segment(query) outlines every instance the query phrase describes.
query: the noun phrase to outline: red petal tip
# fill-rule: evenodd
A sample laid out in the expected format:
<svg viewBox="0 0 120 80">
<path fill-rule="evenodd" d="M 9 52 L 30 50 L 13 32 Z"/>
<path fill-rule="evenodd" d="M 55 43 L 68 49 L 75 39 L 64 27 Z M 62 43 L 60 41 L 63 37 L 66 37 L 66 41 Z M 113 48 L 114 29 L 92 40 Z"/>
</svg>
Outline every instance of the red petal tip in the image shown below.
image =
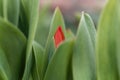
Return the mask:
<svg viewBox="0 0 120 80">
<path fill-rule="evenodd" d="M 60 45 L 59 44 L 65 40 L 64 34 L 62 30 L 61 26 L 59 26 L 56 31 L 54 36 L 54 40 L 56 48 Z"/>
</svg>

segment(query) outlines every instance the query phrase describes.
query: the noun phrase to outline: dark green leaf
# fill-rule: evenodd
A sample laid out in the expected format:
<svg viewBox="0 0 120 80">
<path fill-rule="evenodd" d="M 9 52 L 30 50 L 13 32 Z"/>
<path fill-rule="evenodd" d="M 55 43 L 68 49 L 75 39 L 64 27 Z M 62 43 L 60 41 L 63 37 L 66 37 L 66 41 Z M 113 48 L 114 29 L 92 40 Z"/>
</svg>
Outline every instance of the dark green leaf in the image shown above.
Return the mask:
<svg viewBox="0 0 120 80">
<path fill-rule="evenodd" d="M 3 0 L 0 0 L 0 17 L 3 17 Z"/>
<path fill-rule="evenodd" d="M 5 55 L 4 61 L 7 60 L 9 66 L 8 67 L 10 68 L 11 74 L 10 72 L 11 78 L 8 80 L 16 80 L 20 78 L 18 77 L 21 77 L 23 73 L 23 70 L 25 55 L 24 51 L 26 46 L 26 38 L 24 36 L 16 27 L 0 18 L 0 47 L 3 51 L 4 52 L 3 55 Z M 6 61 L 4 64 L 5 65 L 7 65 Z M 1 54 L 0 56 L 2 56 Z M 0 64 L 2 64 L 1 62 Z"/>
</svg>

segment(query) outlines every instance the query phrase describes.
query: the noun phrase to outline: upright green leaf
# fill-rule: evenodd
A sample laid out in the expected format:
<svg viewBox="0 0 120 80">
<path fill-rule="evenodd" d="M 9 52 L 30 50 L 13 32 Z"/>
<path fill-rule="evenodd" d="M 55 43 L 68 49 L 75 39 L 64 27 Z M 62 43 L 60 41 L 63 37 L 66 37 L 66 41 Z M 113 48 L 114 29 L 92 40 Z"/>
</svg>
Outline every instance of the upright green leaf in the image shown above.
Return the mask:
<svg viewBox="0 0 120 80">
<path fill-rule="evenodd" d="M 120 63 L 117 65 L 118 64 L 116 63 L 120 61 L 117 61 L 117 57 L 118 55 L 119 57 L 120 51 L 117 52 L 118 49 L 119 51 L 119 47 L 117 47 L 119 44 L 120 46 L 120 44 L 117 43 L 117 40 L 119 40 L 120 30 L 119 32 L 120 28 L 120 8 L 119 10 L 120 5 L 118 4 L 120 4 L 120 0 L 109 0 L 108 3 L 103 11 L 98 27 L 97 40 L 96 48 L 97 64 L 97 74 L 98 80 L 119 80 L 118 70 L 118 66 Z"/>
<path fill-rule="evenodd" d="M 0 13 L 3 15 L 2 17 L 6 20 L 10 21 L 12 23 L 17 26 L 18 23 L 18 20 L 19 20 L 19 10 L 20 10 L 20 3 L 19 0 L 0 0 L 0 2 L 2 2 L 2 3 L 0 3 L 0 4 L 2 4 L 2 5 L 0 5 L 1 6 L 1 12 Z M 3 9 L 2 9 L 3 8 Z M 2 10 L 3 10 L 3 11 Z M 2 13 L 1 12 L 2 12 Z"/>
<path fill-rule="evenodd" d="M 73 52 L 73 48 L 74 40 L 70 40 L 66 41 L 59 46 L 52 57 L 52 60 L 51 58 L 49 65 L 48 63 L 48 67 L 45 75 L 44 80 L 66 80 L 67 79 L 67 75 L 69 63 Z"/>
<path fill-rule="evenodd" d="M 87 15 L 83 13 L 82 14 L 78 30 L 77 34 L 76 39 L 74 50 L 72 65 L 73 71 L 73 79 L 76 80 L 96 80 L 95 61 L 95 54 L 94 43 L 96 42 L 92 42 L 92 39 L 90 38 L 94 38 L 95 34 L 90 34 L 92 31 L 96 31 L 91 27 L 94 27 L 93 25 L 91 26 L 91 22 L 88 16 L 89 15 Z M 91 32 L 90 31 L 91 29 Z"/>
<path fill-rule="evenodd" d="M 44 47 L 45 47 L 45 46 L 49 32 L 49 27 L 50 29 L 49 24 L 50 26 L 51 16 L 49 10 L 50 9 L 50 5 L 47 5 L 45 6 L 41 9 L 40 10 L 39 17 L 38 26 L 36 31 L 35 40 L 36 41 L 41 45 Z M 44 35 L 43 36 L 43 34 L 44 34 Z"/>
<path fill-rule="evenodd" d="M 96 35 L 96 30 L 93 22 L 91 18 L 88 14 L 85 13 L 84 17 L 85 19 L 86 25 L 88 29 L 89 34 L 92 41 L 93 46 L 95 49 L 95 45 Z"/>
<path fill-rule="evenodd" d="M 25 26 L 25 27 L 29 27 L 28 30 L 29 28 L 28 33 L 28 39 L 26 53 L 26 60 L 25 71 L 23 76 L 23 80 L 28 80 L 28 78 L 29 78 L 32 65 L 32 46 L 34 39 L 35 35 L 38 22 L 39 14 L 39 0 L 22 0 L 22 5 L 25 12 L 24 11 L 25 14 L 26 15 L 21 17 L 24 19 L 25 16 L 27 20 L 28 20 L 29 26 Z"/>
<path fill-rule="evenodd" d="M 30 74 L 30 76 L 28 80 L 34 80 L 32 76 L 32 74 Z"/>
<path fill-rule="evenodd" d="M 42 72 L 43 73 L 42 71 L 43 67 L 43 63 L 44 53 L 44 48 L 43 50 L 42 45 L 41 47 L 38 43 L 34 42 L 33 44 L 33 48 L 35 59 L 35 67 L 36 75 L 34 75 L 34 79 L 35 78 L 37 78 L 37 80 L 41 80 L 41 76 L 42 78 L 43 76 Z M 36 80 L 36 79 L 35 79 L 35 80 Z"/>
<path fill-rule="evenodd" d="M 44 71 L 43 75 L 45 73 L 47 65 L 49 61 L 48 62 L 49 52 L 51 52 L 50 49 L 50 45 L 52 41 L 50 40 L 52 40 L 55 33 L 58 27 L 61 26 L 62 29 L 65 36 L 66 38 L 65 26 L 63 17 L 60 10 L 58 9 L 60 8 L 56 8 L 54 13 L 50 27 L 50 29 L 48 37 L 46 44 L 45 50 L 45 54 L 44 58 L 45 56 L 44 61 L 44 67 L 43 71 L 44 69 L 43 73 Z"/>
<path fill-rule="evenodd" d="M 50 29 L 47 41 L 46 45 L 49 45 L 50 41 L 53 37 L 58 27 L 61 26 L 62 29 L 65 36 L 66 38 L 66 32 L 64 20 L 61 12 L 59 8 L 57 7 L 55 10 L 52 20 L 50 27 Z"/>
<path fill-rule="evenodd" d="M 0 0 L 0 17 L 3 17 L 3 0 Z"/>
<path fill-rule="evenodd" d="M 4 52 L 3 51 L 1 47 L 0 50 L 0 80 L 9 80 L 7 79 L 12 80 L 12 76 L 9 64 L 8 63 L 7 59 Z"/>
<path fill-rule="evenodd" d="M 14 80 L 21 79 L 21 77 L 23 73 L 23 68 L 25 61 L 24 62 L 25 58 L 25 54 L 24 52 L 26 45 L 26 39 L 22 33 L 15 27 L 11 24 L 7 22 L 0 18 L 0 47 L 4 53 L 2 54 L 6 57 L 4 58 L 3 56 L 3 61 L 7 60 L 7 63 L 5 62 L 2 63 L 1 61 L 0 66 L 1 64 L 6 65 L 10 65 L 7 67 L 9 67 L 11 72 L 10 75 L 11 73 L 11 78 L 8 80 Z M 6 71 L 4 72 L 8 73 L 9 71 L 8 72 Z M 1 54 L 0 56 L 2 56 Z"/>
</svg>

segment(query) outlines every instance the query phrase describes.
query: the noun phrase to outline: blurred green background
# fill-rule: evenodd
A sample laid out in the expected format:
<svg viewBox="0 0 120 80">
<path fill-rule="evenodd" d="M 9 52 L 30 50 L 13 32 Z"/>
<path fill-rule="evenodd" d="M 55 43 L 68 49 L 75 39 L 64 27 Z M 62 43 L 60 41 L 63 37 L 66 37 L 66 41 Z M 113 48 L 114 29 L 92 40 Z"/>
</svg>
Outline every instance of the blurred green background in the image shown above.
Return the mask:
<svg viewBox="0 0 120 80">
<path fill-rule="evenodd" d="M 39 18 L 40 17 L 39 23 L 41 26 L 43 28 L 39 30 L 42 30 L 38 32 L 39 34 L 38 36 L 43 36 L 43 39 L 35 39 L 41 41 L 41 42 L 44 41 L 46 42 L 47 37 L 45 36 L 48 36 L 49 29 L 51 21 L 54 11 L 56 7 L 59 7 L 63 15 L 65 22 L 66 28 L 69 29 L 75 34 L 77 29 L 78 23 L 79 23 L 80 13 L 83 11 L 89 14 L 92 18 L 96 27 L 97 27 L 96 25 L 98 24 L 98 20 L 100 16 L 101 12 L 107 1 L 108 0 L 40 0 L 40 14 Z M 44 46 L 45 46 L 44 42 L 42 43 L 40 43 Z M 44 32 L 44 36 L 43 34 Z M 39 37 L 35 37 L 37 38 Z"/>
</svg>

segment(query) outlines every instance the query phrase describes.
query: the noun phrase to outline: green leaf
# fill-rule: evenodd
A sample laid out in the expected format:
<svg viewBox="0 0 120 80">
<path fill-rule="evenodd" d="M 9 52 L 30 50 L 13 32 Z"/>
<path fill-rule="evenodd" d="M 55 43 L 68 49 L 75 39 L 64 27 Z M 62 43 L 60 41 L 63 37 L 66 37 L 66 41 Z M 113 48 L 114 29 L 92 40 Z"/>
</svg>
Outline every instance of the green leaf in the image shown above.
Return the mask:
<svg viewBox="0 0 120 80">
<path fill-rule="evenodd" d="M 73 48 L 74 40 L 68 40 L 66 41 L 59 46 L 52 57 L 52 59 L 51 59 L 49 64 L 48 65 L 48 66 L 45 76 L 44 80 L 66 80 L 67 78 L 67 74 L 70 60 L 73 52 Z"/>
<path fill-rule="evenodd" d="M 43 7 L 41 10 L 40 8 L 39 19 L 38 24 L 35 37 L 35 41 L 36 41 L 41 45 L 44 47 L 45 47 L 45 43 L 46 43 L 49 31 L 50 26 L 49 28 L 49 26 L 51 18 L 50 13 L 49 15 L 49 10 L 50 6 L 47 6 Z M 44 34 L 44 35 L 43 36 L 43 34 Z"/>
<path fill-rule="evenodd" d="M 0 0 L 0 17 L 3 17 L 3 0 Z"/>
<path fill-rule="evenodd" d="M 35 77 L 34 78 L 38 78 L 38 80 L 41 80 L 43 76 L 43 72 L 42 71 L 43 67 L 43 63 L 44 53 L 44 49 L 41 47 L 43 46 L 41 46 L 36 42 L 33 43 L 33 48 L 35 59 L 35 66 L 36 64 L 35 69 L 37 70 L 35 70 L 37 74 L 33 76 Z M 35 80 L 36 80 L 37 79 L 35 79 Z"/>
<path fill-rule="evenodd" d="M 22 17 L 24 20 L 24 17 L 28 20 L 29 26 L 28 30 L 29 28 L 28 35 L 28 39 L 26 53 L 26 60 L 25 71 L 23 76 L 23 80 L 28 80 L 29 76 L 30 76 L 30 72 L 32 65 L 32 59 L 33 61 L 32 56 L 32 46 L 35 36 L 37 26 L 38 22 L 39 14 L 39 0 L 22 0 L 23 8 L 25 12 L 25 16 L 23 16 Z M 28 27 L 28 26 L 24 26 L 27 27 Z"/>
<path fill-rule="evenodd" d="M 84 19 L 85 17 L 86 26 L 87 26 L 90 37 L 91 38 L 94 49 L 95 49 L 95 44 L 96 36 L 96 32 L 94 24 L 90 16 L 86 13 L 85 12 Z"/>
<path fill-rule="evenodd" d="M 4 52 L 3 51 L 1 47 L 0 50 L 0 80 L 9 80 L 7 79 L 12 80 L 12 77 L 9 65 L 6 57 Z"/>
<path fill-rule="evenodd" d="M 45 46 L 47 39 L 49 31 L 48 23 L 47 25 L 46 22 L 44 23 L 39 22 L 39 26 L 37 28 L 35 39 L 35 41 L 39 43 L 41 46 L 45 47 Z"/>
<path fill-rule="evenodd" d="M 94 44 L 93 42 L 92 44 L 92 40 L 91 37 L 92 39 L 94 35 L 95 37 L 95 34 L 91 34 L 93 35 L 89 34 L 91 33 L 89 29 L 91 29 L 91 31 L 95 31 L 93 30 L 95 29 L 91 28 L 95 26 L 91 25 L 92 24 L 87 14 L 83 13 L 82 14 L 78 30 L 76 37 L 76 40 L 74 50 L 72 65 L 73 71 L 73 79 L 76 80 L 96 80 L 96 76 L 95 65 L 95 51 L 93 43 Z"/>
<path fill-rule="evenodd" d="M 62 29 L 65 36 L 66 38 L 66 32 L 64 20 L 61 12 L 59 8 L 57 7 L 55 10 L 52 20 L 50 27 L 50 29 L 47 41 L 46 45 L 48 45 L 50 41 L 53 37 L 58 27 L 61 26 Z"/>
<path fill-rule="evenodd" d="M 10 72 L 11 78 L 8 80 L 16 80 L 20 78 L 22 76 L 23 72 L 23 68 L 25 61 L 24 62 L 25 57 L 25 53 L 24 52 L 26 45 L 26 39 L 22 33 L 14 26 L 8 22 L 7 22 L 0 18 L 0 47 L 4 53 L 2 54 L 6 57 L 4 58 L 3 56 L 3 61 L 7 60 L 6 62 L 2 62 L 5 63 L 2 65 L 9 65 L 8 67 L 10 68 L 11 74 Z M 6 72 L 8 71 L 5 72 L 7 73 L 10 71 Z M 1 54 L 0 56 L 2 56 Z M 1 62 L 0 64 L 2 64 Z"/>
<path fill-rule="evenodd" d="M 29 36 L 30 32 L 36 33 L 35 32 L 37 27 L 39 16 L 38 18 L 39 14 L 39 0 L 21 0 L 21 4 L 20 17 L 19 27 L 21 30 L 26 36 L 27 38 Z M 33 27 L 34 26 L 36 27 Z"/>
<path fill-rule="evenodd" d="M 72 38 L 74 38 L 75 37 L 73 33 L 69 28 L 66 32 L 67 39 Z"/>
<path fill-rule="evenodd" d="M 49 52 L 48 61 L 49 59 L 48 63 L 50 61 L 51 57 L 52 57 L 54 52 L 56 48 L 55 46 L 54 39 L 52 37 L 50 44 Z"/>
<path fill-rule="evenodd" d="M 67 80 L 73 80 L 72 65 L 72 60 L 71 58 L 70 63 L 68 69 Z M 76 38 L 75 37 L 75 36 L 71 30 L 69 29 L 68 28 L 66 32 L 67 40 L 70 39 Z"/>
<path fill-rule="evenodd" d="M 6 20 L 10 21 L 12 23 L 17 26 L 19 18 L 19 16 L 20 4 L 19 0 L 1 0 L 3 4 L 1 5 L 3 9 L 2 8 L 3 12 L 2 10 L 3 14 L 2 12 L 3 15 L 3 18 Z"/>
<path fill-rule="evenodd" d="M 28 80 L 34 80 L 32 76 L 32 74 L 30 74 L 30 76 Z"/>
<path fill-rule="evenodd" d="M 117 51 L 120 47 L 116 47 L 119 45 L 118 43 L 120 32 L 119 34 L 120 26 L 120 8 L 119 10 L 120 4 L 119 6 L 120 2 L 119 0 L 109 0 L 108 4 L 106 6 L 103 11 L 98 27 L 97 40 L 96 48 L 97 64 L 97 72 L 98 80 L 119 80 L 119 77 L 118 79 L 120 72 L 119 70 L 118 72 L 118 68 L 120 68 L 120 65 L 119 60 L 120 62 L 119 58 L 116 57 L 119 56 L 120 52 L 120 51 Z M 118 59 L 119 61 L 117 61 Z M 118 62 L 118 64 L 116 63 Z M 118 73 L 119 71 L 119 75 Z"/>
<path fill-rule="evenodd" d="M 54 13 L 50 27 L 50 29 L 48 37 L 46 44 L 45 51 L 44 64 L 44 69 L 43 69 L 45 73 L 47 65 L 49 61 L 48 62 L 49 52 L 51 52 L 50 49 L 51 40 L 52 40 L 55 33 L 58 27 L 61 26 L 63 32 L 65 36 L 66 39 L 66 33 L 64 21 L 63 17 L 60 10 L 58 9 L 60 8 L 56 8 Z"/>
</svg>

